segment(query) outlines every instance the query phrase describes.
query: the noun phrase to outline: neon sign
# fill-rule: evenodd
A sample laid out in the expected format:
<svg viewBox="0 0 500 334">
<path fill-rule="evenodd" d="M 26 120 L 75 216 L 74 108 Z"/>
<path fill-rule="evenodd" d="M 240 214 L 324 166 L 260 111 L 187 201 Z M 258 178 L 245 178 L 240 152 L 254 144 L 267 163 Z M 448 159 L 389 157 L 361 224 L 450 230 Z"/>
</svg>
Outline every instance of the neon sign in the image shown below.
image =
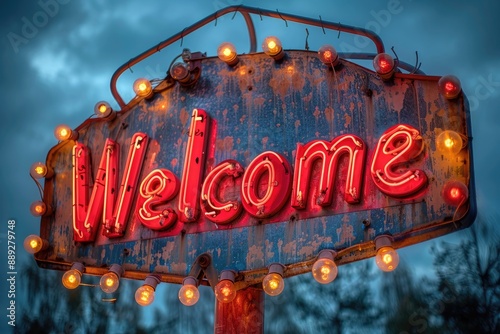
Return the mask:
<svg viewBox="0 0 500 334">
<path fill-rule="evenodd" d="M 179 220 L 185 224 L 199 220 L 200 215 L 215 224 L 230 224 L 244 211 L 256 218 L 268 218 L 277 214 L 289 200 L 292 207 L 298 210 L 306 210 L 309 197 L 313 196 L 317 205 L 326 207 L 332 204 L 335 178 L 339 173 L 340 159 L 344 156 L 348 158 L 344 200 L 354 206 L 361 201 L 367 146 L 361 138 L 352 134 L 340 135 L 329 142 L 322 140 L 313 140 L 304 145 L 297 144 L 294 170 L 284 155 L 271 151 L 265 151 L 254 158 L 245 169 L 237 160 L 227 160 L 214 167 L 203 180 L 210 118 L 204 110 L 193 109 L 185 155 L 183 175 L 180 181 L 172 171 L 164 168 L 151 170 L 138 186 L 138 179 L 145 155 L 148 137 L 141 132 L 133 135 L 120 190 L 117 195 L 116 186 L 118 175 L 118 144 L 107 138 L 90 200 L 87 199 L 90 175 L 89 149 L 79 142 L 73 148 L 74 198 L 74 241 L 89 242 L 95 240 L 101 213 L 103 225 L 103 234 L 109 238 L 122 237 L 132 208 L 134 191 L 139 191 L 134 211 L 138 220 L 147 228 L 156 231 L 168 230 Z M 387 129 L 380 138 L 374 152 L 370 170 L 373 181 L 379 190 L 388 196 L 402 198 L 416 195 L 426 187 L 427 177 L 423 171 L 416 169 L 401 168 L 401 163 L 410 163 L 422 153 L 425 146 L 418 130 L 410 125 L 400 124 Z M 230 199 L 220 199 L 221 186 L 227 177 L 240 186 L 240 194 Z M 318 189 L 312 194 L 310 187 L 314 164 L 320 163 Z M 164 206 L 178 197 L 178 211 Z"/>
</svg>

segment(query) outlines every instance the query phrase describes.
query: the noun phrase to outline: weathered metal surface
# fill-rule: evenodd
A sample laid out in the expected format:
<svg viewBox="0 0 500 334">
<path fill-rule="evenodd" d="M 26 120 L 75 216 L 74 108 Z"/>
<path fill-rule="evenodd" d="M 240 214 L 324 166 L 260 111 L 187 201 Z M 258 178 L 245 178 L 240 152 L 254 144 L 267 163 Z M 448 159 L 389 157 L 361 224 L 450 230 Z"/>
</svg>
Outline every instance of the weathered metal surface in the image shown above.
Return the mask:
<svg viewBox="0 0 500 334">
<path fill-rule="evenodd" d="M 436 137 L 442 130 L 453 130 L 471 139 L 467 101 L 463 95 L 449 101 L 438 93 L 437 77 L 397 74 L 393 81 L 383 82 L 371 71 L 347 61 L 333 71 L 320 62 L 315 52 L 287 51 L 287 57 L 280 63 L 263 54 L 241 55 L 239 64 L 233 69 L 215 57 L 201 60 L 202 72 L 198 82 L 192 87 L 172 86 L 137 104 L 109 122 L 92 118 L 78 128 L 79 141 L 88 146 L 92 155 L 92 169 L 95 176 L 106 137 L 120 142 L 120 174 L 123 170 L 130 139 L 136 131 L 146 133 L 150 139 L 141 173 L 140 181 L 155 168 L 167 168 L 181 180 L 192 109 L 204 109 L 212 120 L 204 176 L 223 160 L 236 159 L 245 169 L 256 156 L 265 151 L 278 152 L 294 166 L 297 143 L 305 143 L 318 139 L 329 141 L 340 135 L 353 134 L 363 139 L 368 149 L 360 204 L 348 204 L 343 200 L 347 161 L 341 160 L 332 206 L 319 208 L 311 194 L 307 211 L 291 207 L 289 198 L 282 210 L 270 218 L 256 219 L 244 211 L 230 224 L 217 225 L 202 217 L 195 222 L 179 223 L 166 231 L 153 231 L 141 225 L 134 213 L 130 215 L 124 238 L 107 239 L 99 230 L 96 242 L 84 244 L 73 242 L 72 213 L 72 141 L 60 143 L 48 155 L 47 164 L 55 169 L 55 177 L 46 181 L 44 198 L 55 206 L 55 214 L 42 218 L 41 236 L 50 241 L 50 249 L 35 256 L 40 266 L 61 269 L 76 261 L 86 263 L 88 273 L 102 274 L 111 263 L 123 263 L 125 270 L 124 277 L 140 279 L 153 272 L 159 274 L 163 281 L 178 283 L 187 275 L 196 257 L 205 252 L 211 254 L 216 271 L 230 268 L 240 272 L 238 285 L 243 287 L 259 282 L 269 263 L 280 262 L 287 266 L 285 277 L 307 272 L 320 249 L 329 248 L 339 251 L 338 262 L 342 264 L 373 256 L 375 251 L 373 240 L 378 233 L 388 232 L 395 236 L 395 248 L 407 246 L 469 226 L 475 218 L 475 200 L 470 142 L 457 156 L 448 157 L 436 150 Z M 389 128 L 397 124 L 408 124 L 419 130 L 423 138 L 424 153 L 405 167 L 422 169 L 430 180 L 424 192 L 413 198 L 392 198 L 379 191 L 369 173 L 372 156 L 380 136 Z M 469 186 L 469 198 L 459 209 L 446 204 L 440 194 L 444 184 L 451 179 L 460 181 Z M 241 183 L 227 183 L 222 197 L 239 198 Z M 177 209 L 179 199 L 175 198 L 163 207 Z M 316 174 L 311 182 L 313 189 L 318 182 Z"/>
</svg>

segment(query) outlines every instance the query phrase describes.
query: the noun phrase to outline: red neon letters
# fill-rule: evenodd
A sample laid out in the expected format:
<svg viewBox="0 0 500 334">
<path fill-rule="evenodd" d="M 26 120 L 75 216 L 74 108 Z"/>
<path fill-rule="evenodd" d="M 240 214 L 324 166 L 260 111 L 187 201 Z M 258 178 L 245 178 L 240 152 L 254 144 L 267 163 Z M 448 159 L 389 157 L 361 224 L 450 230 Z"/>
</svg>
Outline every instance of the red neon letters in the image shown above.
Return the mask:
<svg viewBox="0 0 500 334">
<path fill-rule="evenodd" d="M 136 210 L 137 217 L 143 225 L 153 230 L 163 230 L 172 226 L 177 221 L 177 213 L 172 209 L 168 208 L 156 210 L 159 205 L 167 203 L 177 195 L 180 185 L 176 176 L 170 171 L 166 169 L 155 169 L 148 174 L 141 183 L 139 190 L 139 196 L 137 201 Z"/>
<path fill-rule="evenodd" d="M 246 211 L 253 216 L 263 218 L 271 216 L 281 209 L 288 199 L 291 190 L 290 185 L 292 178 L 291 167 L 286 159 L 282 155 L 270 151 L 266 151 L 255 158 L 248 167 L 244 175 L 241 192 L 243 201 L 243 205 Z M 261 196 L 260 184 L 265 187 L 264 191 L 265 193 Z M 267 175 L 267 182 L 261 179 Z"/>
<path fill-rule="evenodd" d="M 358 137 L 353 135 L 345 135 L 334 138 L 331 142 L 320 140 L 312 141 L 305 145 L 298 144 L 295 163 L 294 185 L 292 194 L 291 205 L 298 209 L 305 209 L 313 164 L 317 159 L 321 160 L 321 174 L 319 184 L 319 193 L 315 195 L 317 199 L 316 204 L 323 206 L 327 206 L 331 204 L 333 193 L 333 187 L 335 178 L 337 174 L 339 159 L 342 155 L 347 154 L 349 158 L 349 162 L 344 197 L 346 202 L 353 204 L 360 202 L 360 192 L 362 183 L 366 152 L 366 146 L 362 140 Z"/>
<path fill-rule="evenodd" d="M 148 229 L 158 231 L 170 229 L 179 221 L 186 223 L 198 221 L 201 212 L 203 217 L 216 224 L 228 224 L 235 220 L 244 209 L 249 215 L 258 218 L 268 218 L 277 215 L 289 199 L 291 207 L 301 210 L 307 208 L 308 198 L 313 195 L 313 205 L 326 207 L 332 204 L 341 157 L 347 157 L 347 170 L 344 199 L 348 204 L 355 204 L 361 201 L 367 147 L 361 138 L 350 134 L 338 136 L 330 141 L 314 140 L 304 144 L 297 144 L 294 171 L 284 155 L 270 151 L 263 152 L 252 160 L 246 169 L 236 160 L 226 160 L 217 165 L 205 176 L 205 165 L 210 119 L 204 110 L 194 109 L 191 120 L 181 181 L 173 172 L 166 169 L 155 169 L 145 176 L 139 186 L 139 177 L 147 148 L 148 138 L 146 134 L 140 133 L 133 134 L 119 193 L 117 189 L 119 145 L 110 139 L 106 140 L 91 195 L 89 200 L 90 179 L 89 148 L 78 142 L 73 149 L 73 218 L 74 240 L 81 242 L 94 241 L 101 220 L 103 224 L 103 234 L 109 238 L 120 237 L 124 235 L 135 192 L 139 194 L 135 206 L 135 217 Z M 412 196 L 424 189 L 428 179 L 423 170 L 402 168 L 423 152 L 423 140 L 418 130 L 409 125 L 400 124 L 390 128 L 381 136 L 374 151 L 370 170 L 375 186 L 386 195 L 398 198 Z M 166 203 L 177 200 L 177 213 L 173 203 L 167 207 Z M 313 188 L 315 193 L 309 195 Z"/>
<path fill-rule="evenodd" d="M 74 240 L 82 242 L 94 241 L 99 224 L 99 217 L 102 212 L 102 220 L 104 224 L 103 234 L 110 238 L 123 236 L 125 230 L 137 185 L 148 141 L 147 135 L 137 132 L 132 138 L 120 189 L 117 197 L 116 192 L 118 176 L 118 159 L 119 145 L 110 139 L 106 140 L 90 201 L 88 199 L 90 173 L 89 152 L 85 145 L 78 143 L 73 147 L 73 218 Z"/>
<path fill-rule="evenodd" d="M 216 224 L 226 224 L 238 217 L 242 209 L 241 201 L 235 200 L 234 195 L 230 200 L 223 202 L 219 197 L 221 183 L 225 180 L 223 179 L 231 178 L 232 183 L 235 183 L 237 179 L 241 177 L 244 171 L 241 165 L 235 160 L 226 160 L 221 163 L 212 170 L 207 176 L 203 184 L 201 196 L 203 206 L 202 206 L 205 217 Z"/>
<path fill-rule="evenodd" d="M 414 194 L 424 187 L 427 183 L 427 177 L 423 171 L 417 169 L 413 170 L 409 170 L 399 169 L 400 165 L 410 161 L 419 155 L 423 150 L 423 140 L 418 130 L 408 125 L 395 125 L 384 132 L 380 139 L 374 153 L 371 168 L 371 172 L 372 178 L 376 186 L 384 193 L 393 197 L 404 197 Z"/>
<path fill-rule="evenodd" d="M 180 220 L 184 222 L 195 222 L 199 215 L 199 209 L 200 193 L 204 170 L 206 149 L 208 140 L 208 132 L 210 120 L 206 112 L 200 109 L 193 110 L 188 142 L 185 156 L 178 208 L 180 212 Z"/>
</svg>

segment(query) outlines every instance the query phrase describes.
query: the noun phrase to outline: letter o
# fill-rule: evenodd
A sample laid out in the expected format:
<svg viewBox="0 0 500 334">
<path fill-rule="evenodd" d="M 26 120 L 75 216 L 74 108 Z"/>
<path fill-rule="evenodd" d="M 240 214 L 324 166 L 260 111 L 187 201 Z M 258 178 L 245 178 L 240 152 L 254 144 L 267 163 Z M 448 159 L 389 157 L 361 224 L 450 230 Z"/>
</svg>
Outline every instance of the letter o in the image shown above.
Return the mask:
<svg viewBox="0 0 500 334">
<path fill-rule="evenodd" d="M 241 193 L 242 204 L 247 212 L 254 217 L 265 218 L 272 216 L 278 212 L 288 200 L 291 192 L 292 174 L 292 170 L 290 165 L 286 158 L 279 154 L 271 151 L 266 151 L 257 156 L 249 165 L 245 171 L 242 182 Z M 262 191 L 265 185 L 265 192 Z"/>
</svg>

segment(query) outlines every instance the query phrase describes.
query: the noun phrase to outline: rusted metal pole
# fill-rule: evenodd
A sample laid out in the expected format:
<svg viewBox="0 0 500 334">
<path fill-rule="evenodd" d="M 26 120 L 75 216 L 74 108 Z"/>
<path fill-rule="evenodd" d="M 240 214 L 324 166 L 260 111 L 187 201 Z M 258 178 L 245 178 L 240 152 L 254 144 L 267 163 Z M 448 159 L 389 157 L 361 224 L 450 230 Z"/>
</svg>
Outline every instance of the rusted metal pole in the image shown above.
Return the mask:
<svg viewBox="0 0 500 334">
<path fill-rule="evenodd" d="M 238 290 L 235 299 L 230 303 L 221 303 L 216 299 L 214 322 L 214 334 L 235 334 L 246 333 L 259 334 L 264 332 L 264 293 L 262 289 L 250 287 L 249 288 Z"/>
</svg>

